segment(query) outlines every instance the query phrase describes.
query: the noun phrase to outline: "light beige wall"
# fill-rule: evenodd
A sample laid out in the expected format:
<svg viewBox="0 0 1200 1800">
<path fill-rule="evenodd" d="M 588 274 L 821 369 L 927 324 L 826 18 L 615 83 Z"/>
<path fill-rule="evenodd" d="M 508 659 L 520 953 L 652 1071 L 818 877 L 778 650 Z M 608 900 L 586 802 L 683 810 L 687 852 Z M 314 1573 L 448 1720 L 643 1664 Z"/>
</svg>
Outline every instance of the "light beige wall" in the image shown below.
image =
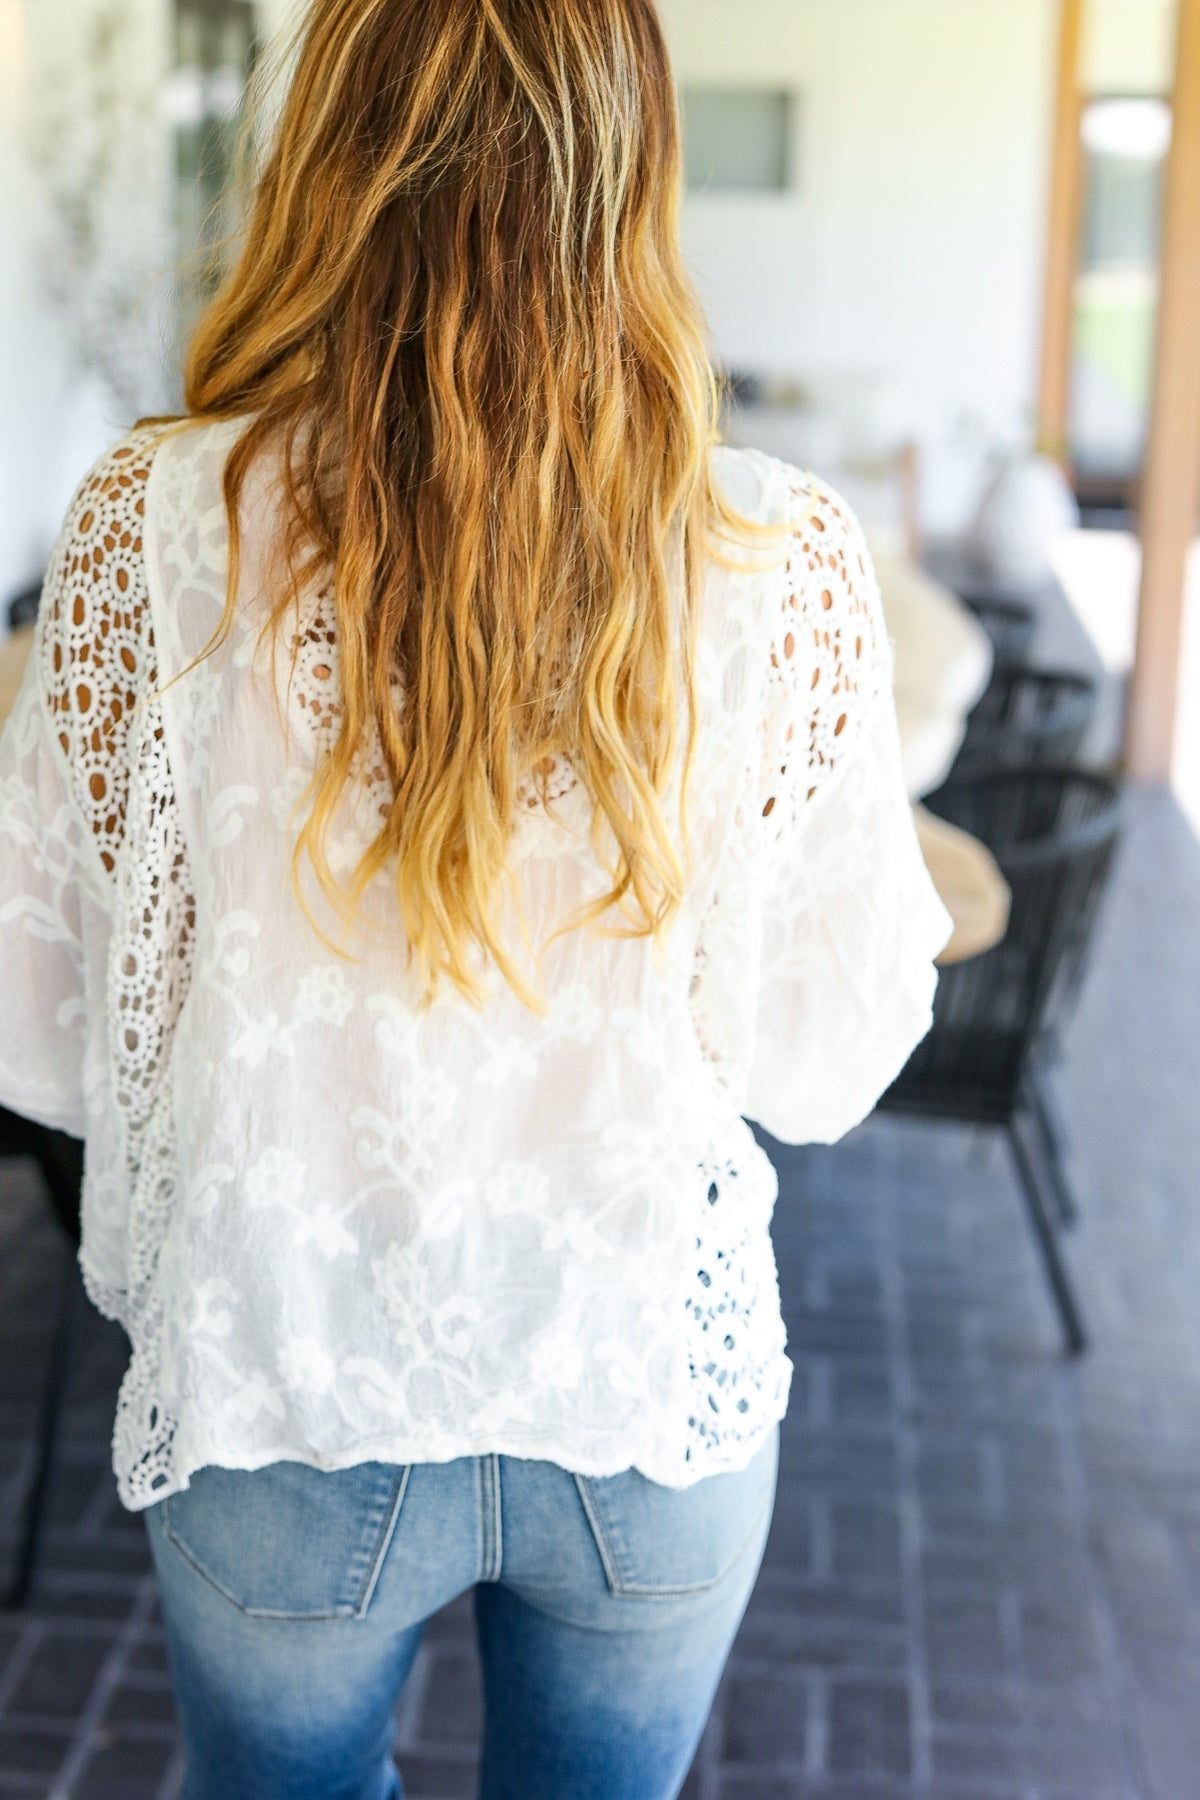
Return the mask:
<svg viewBox="0 0 1200 1800">
<path fill-rule="evenodd" d="M 1084 50 L 1085 86 L 1092 93 L 1139 94 L 1165 94 L 1170 90 L 1173 72 L 1176 0 L 1089 0 Z"/>
<path fill-rule="evenodd" d="M 30 244 L 37 204 L 22 152 L 23 111 L 29 50 L 26 15 L 20 0 L 0 0 L 0 258 L 0 390 L 6 398 L 0 425 L 0 602 L 36 571 L 41 550 L 36 515 L 39 477 L 44 473 L 46 432 L 38 425 L 42 410 L 51 411 L 61 401 L 60 382 L 52 380 L 49 393 L 44 391 L 45 374 L 54 370 L 53 336 L 46 331 L 32 270 Z M 0 637 L 5 623 L 0 616 Z"/>
<path fill-rule="evenodd" d="M 1056 24 L 1052 0 L 729 0 L 661 0 L 681 82 L 786 84 L 799 93 L 803 110 L 803 169 L 795 197 L 694 197 L 686 207 L 686 244 L 723 356 L 736 366 L 802 373 L 877 368 L 901 380 L 928 453 L 930 524 L 956 524 L 970 498 L 963 486 L 970 459 L 958 426 L 969 415 L 983 432 L 1004 436 L 1023 430 L 1034 392 Z"/>
<path fill-rule="evenodd" d="M 271 42 L 290 30 L 303 11 L 305 0 L 257 0 L 257 7 L 263 41 L 269 46 Z"/>
<path fill-rule="evenodd" d="M 1055 0 L 660 0 L 682 79 L 793 83 L 804 99 L 804 172 L 797 196 L 764 200 L 695 199 L 686 208 L 686 245 L 727 360 L 770 369 L 884 369 L 905 384 L 927 453 L 931 523 L 952 523 L 969 500 L 970 459 L 957 426 L 968 416 L 992 434 L 1019 431 L 1033 392 L 1055 21 Z M 95 394 L 78 393 L 63 332 L 38 282 L 37 259 L 45 244 L 45 196 L 24 158 L 25 108 L 46 98 L 95 0 L 0 0 L 0 40 L 5 82 L 0 110 L 0 347 L 0 598 L 33 572 L 46 551 L 68 483 L 119 422 Z M 1097 89 L 1160 91 L 1169 81 L 1173 0 L 1091 0 L 1087 83 Z M 171 253 L 164 213 L 164 158 L 149 146 L 155 127 L 152 110 L 127 120 L 128 180 L 110 196 L 114 235 L 156 240 L 165 259 Z M 134 0 L 140 50 L 131 76 L 155 80 L 167 57 L 168 0 Z M 267 39 L 294 19 L 304 0 L 258 0 Z"/>
</svg>

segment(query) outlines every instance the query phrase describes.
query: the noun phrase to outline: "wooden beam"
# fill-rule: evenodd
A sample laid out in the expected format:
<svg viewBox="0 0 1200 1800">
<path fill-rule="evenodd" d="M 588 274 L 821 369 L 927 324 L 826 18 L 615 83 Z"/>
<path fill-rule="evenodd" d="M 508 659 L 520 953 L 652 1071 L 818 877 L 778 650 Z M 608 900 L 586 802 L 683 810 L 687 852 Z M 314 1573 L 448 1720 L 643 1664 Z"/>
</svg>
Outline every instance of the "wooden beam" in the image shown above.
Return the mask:
<svg viewBox="0 0 1200 1800">
<path fill-rule="evenodd" d="M 1067 456 L 1073 297 L 1078 258 L 1084 167 L 1081 135 L 1082 67 L 1085 0 L 1059 0 L 1060 24 L 1047 243 L 1038 412 L 1038 446 L 1065 462 Z"/>
<path fill-rule="evenodd" d="M 1171 777 L 1177 711 L 1188 551 L 1196 532 L 1200 485 L 1200 0 L 1179 0 L 1173 136 L 1167 172 L 1161 282 L 1154 380 L 1140 510 L 1143 563 L 1135 664 L 1130 686 L 1126 727 L 1125 768 L 1135 778 L 1165 784 Z"/>
</svg>

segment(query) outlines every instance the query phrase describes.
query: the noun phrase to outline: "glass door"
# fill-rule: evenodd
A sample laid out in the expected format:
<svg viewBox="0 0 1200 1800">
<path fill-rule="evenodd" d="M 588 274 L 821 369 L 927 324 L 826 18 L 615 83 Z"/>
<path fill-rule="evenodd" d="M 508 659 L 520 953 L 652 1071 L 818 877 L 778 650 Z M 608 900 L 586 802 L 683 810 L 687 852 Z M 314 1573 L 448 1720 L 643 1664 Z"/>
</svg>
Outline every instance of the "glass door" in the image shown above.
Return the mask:
<svg viewBox="0 0 1200 1800">
<path fill-rule="evenodd" d="M 236 229 L 235 178 L 247 89 L 256 56 L 255 8 L 251 0 L 175 0 L 173 68 L 168 82 L 167 108 L 174 139 L 175 226 L 179 264 L 176 322 L 179 343 L 184 344 L 220 277 L 223 247 Z"/>
<path fill-rule="evenodd" d="M 1107 96 L 1086 103 L 1082 118 L 1085 164 L 1082 244 L 1074 297 L 1069 438 L 1077 490 L 1084 504 L 1122 508 L 1131 505 L 1142 466 L 1151 390 L 1165 165 L 1171 137 L 1170 103 L 1158 98 Z"/>
</svg>

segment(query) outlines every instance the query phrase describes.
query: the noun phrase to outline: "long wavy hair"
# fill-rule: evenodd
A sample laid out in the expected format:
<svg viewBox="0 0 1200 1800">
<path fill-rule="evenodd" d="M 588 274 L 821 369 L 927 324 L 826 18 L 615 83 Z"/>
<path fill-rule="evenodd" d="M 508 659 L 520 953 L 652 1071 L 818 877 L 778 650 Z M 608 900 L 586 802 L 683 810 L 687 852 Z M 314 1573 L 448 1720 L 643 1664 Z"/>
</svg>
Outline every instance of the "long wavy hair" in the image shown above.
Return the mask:
<svg viewBox="0 0 1200 1800">
<path fill-rule="evenodd" d="M 243 248 L 196 330 L 186 364 L 186 405 L 192 420 L 250 417 L 225 470 L 232 561 L 222 637 L 232 621 L 239 566 L 238 503 L 258 453 L 283 448 L 285 577 L 273 587 L 269 627 L 278 632 L 317 569 L 328 571 L 343 685 L 338 730 L 314 779 L 295 848 L 347 920 L 380 870 L 392 870 L 404 930 L 428 999 L 444 977 L 474 1002 L 489 959 L 529 1005 L 537 1005 L 498 922 L 520 785 L 566 756 L 593 805 L 592 840 L 609 885 L 567 925 L 663 937 L 687 886 L 686 778 L 695 740 L 693 640 L 702 561 L 714 524 L 733 519 L 709 478 L 720 396 L 678 244 L 681 140 L 669 57 L 651 0 L 315 0 L 292 49 L 293 75 L 253 190 Z M 393 797 L 376 836 L 350 877 L 335 877 L 325 848 L 333 817 L 378 735 Z"/>
</svg>

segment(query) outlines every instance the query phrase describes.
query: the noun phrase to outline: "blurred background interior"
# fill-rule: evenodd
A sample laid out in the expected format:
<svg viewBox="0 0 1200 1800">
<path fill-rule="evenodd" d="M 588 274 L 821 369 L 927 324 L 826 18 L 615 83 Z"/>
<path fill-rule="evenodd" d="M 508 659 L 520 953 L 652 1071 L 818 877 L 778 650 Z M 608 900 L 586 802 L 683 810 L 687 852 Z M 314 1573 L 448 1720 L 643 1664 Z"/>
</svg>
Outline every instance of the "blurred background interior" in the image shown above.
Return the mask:
<svg viewBox="0 0 1200 1800">
<path fill-rule="evenodd" d="M 1184 1800 L 1200 1795 L 1200 1117 L 1200 558 L 1200 0 L 661 0 L 679 78 L 687 147 L 686 246 L 730 386 L 727 435 L 813 469 L 844 492 L 868 527 L 896 652 L 898 704 L 910 797 L 930 868 L 955 918 L 931 1034 L 868 1123 L 833 1150 L 783 1150 L 775 1236 L 795 1379 L 774 1531 L 761 1580 L 685 1793 L 694 1800 L 826 1795 L 845 1800 Z M 295 13 L 297 0 L 0 0 L 0 718 L 21 675 L 50 544 L 81 471 L 135 417 L 177 408 L 179 350 L 206 296 L 200 253 L 235 225 L 232 176 L 248 79 Z M 81 1303 L 70 1247 L 78 1228 L 78 1149 L 0 1113 L 0 1544 L 9 1603 L 0 1616 L 0 1795 L 171 1800 L 182 1779 L 141 1527 L 117 1508 L 106 1466 L 119 1342 Z M 396 1725 L 411 1800 L 473 1795 L 479 1700 L 467 1613 L 459 1604 L 435 1621 Z"/>
</svg>

